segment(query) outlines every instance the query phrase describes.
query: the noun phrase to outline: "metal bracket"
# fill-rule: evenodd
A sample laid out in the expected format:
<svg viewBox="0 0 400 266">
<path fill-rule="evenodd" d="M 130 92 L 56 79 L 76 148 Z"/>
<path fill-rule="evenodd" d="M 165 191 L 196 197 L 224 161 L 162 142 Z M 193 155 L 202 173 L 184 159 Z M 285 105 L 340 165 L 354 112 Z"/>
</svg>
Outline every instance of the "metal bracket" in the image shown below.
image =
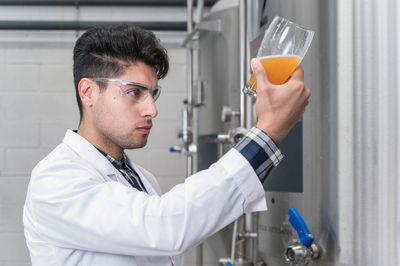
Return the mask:
<svg viewBox="0 0 400 266">
<path fill-rule="evenodd" d="M 204 81 L 200 80 L 198 80 L 197 85 L 194 89 L 194 105 L 195 107 L 199 107 L 205 105 L 205 89 L 206 85 Z"/>
<path fill-rule="evenodd" d="M 191 41 L 196 33 L 199 31 L 203 30 L 204 31 L 212 31 L 220 33 L 222 32 L 222 24 L 221 19 L 218 19 L 216 20 L 202 21 L 198 23 L 197 24 L 193 30 L 188 34 L 182 43 L 181 46 L 184 47 L 188 44 L 187 43 Z"/>
</svg>

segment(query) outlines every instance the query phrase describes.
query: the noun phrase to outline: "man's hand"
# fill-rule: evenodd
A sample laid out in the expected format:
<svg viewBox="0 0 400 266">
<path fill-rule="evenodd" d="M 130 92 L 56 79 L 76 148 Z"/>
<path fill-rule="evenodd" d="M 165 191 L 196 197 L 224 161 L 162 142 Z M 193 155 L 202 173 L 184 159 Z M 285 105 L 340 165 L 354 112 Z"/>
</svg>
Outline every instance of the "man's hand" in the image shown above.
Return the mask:
<svg viewBox="0 0 400 266">
<path fill-rule="evenodd" d="M 253 59 L 251 62 L 253 72 L 257 81 L 257 98 L 255 106 L 256 110 L 257 120 L 256 126 L 268 134 L 276 144 L 279 144 L 286 136 L 290 130 L 300 118 L 303 114 L 307 105 L 310 94 L 309 90 L 305 88 L 304 81 L 304 72 L 302 68 L 298 67 L 289 80 L 285 84 L 279 85 L 274 85 L 269 82 L 264 69 L 259 60 Z"/>
</svg>

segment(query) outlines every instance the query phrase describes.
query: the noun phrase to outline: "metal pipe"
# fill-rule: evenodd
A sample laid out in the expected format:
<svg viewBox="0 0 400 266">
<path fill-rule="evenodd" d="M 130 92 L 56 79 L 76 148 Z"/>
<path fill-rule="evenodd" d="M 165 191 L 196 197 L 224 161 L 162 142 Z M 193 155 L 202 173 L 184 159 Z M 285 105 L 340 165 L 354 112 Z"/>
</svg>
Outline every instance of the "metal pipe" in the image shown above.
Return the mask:
<svg viewBox="0 0 400 266">
<path fill-rule="evenodd" d="M 203 15 L 204 3 L 205 5 L 204 0 L 197 0 L 196 3 L 197 3 L 196 18 L 196 23 L 199 23 L 202 19 Z"/>
<path fill-rule="evenodd" d="M 231 262 L 233 263 L 235 262 L 236 244 L 237 236 L 238 218 L 234 223 L 232 237 L 231 254 Z"/>
<path fill-rule="evenodd" d="M 244 260 L 251 262 L 254 262 L 253 251 L 254 253 L 254 238 L 249 237 L 245 237 L 244 248 L 243 248 L 245 252 L 243 256 Z M 250 234 L 251 236 L 254 231 L 253 224 L 253 213 L 246 213 L 244 216 L 244 227 L 245 235 L 249 236 Z"/>
<path fill-rule="evenodd" d="M 188 45 L 186 49 L 187 53 L 187 105 L 186 107 L 188 111 L 187 122 L 188 128 L 190 131 L 192 121 L 193 107 L 193 88 L 192 90 L 193 82 L 193 49 Z M 187 32 L 191 32 L 193 29 L 193 0 L 187 0 Z M 187 158 L 187 176 L 193 175 L 193 163 L 192 156 L 188 155 Z M 190 143 L 185 143 L 187 149 Z"/>
<path fill-rule="evenodd" d="M 187 53 L 187 106 L 189 115 L 188 120 L 189 125 L 191 125 L 193 120 L 193 50 L 190 44 L 186 47 Z M 189 33 L 193 31 L 193 0 L 187 0 L 187 32 Z M 203 245 L 199 244 L 196 249 L 196 266 L 203 266 Z M 187 158 L 187 172 L 188 176 L 193 175 L 193 155 L 188 155 Z M 190 143 L 187 144 L 190 145 Z"/>
<path fill-rule="evenodd" d="M 150 21 L 148 22 L 138 21 L 136 22 L 118 21 L 56 21 L 0 21 L 0 30 L 85 30 L 91 27 L 96 26 L 103 26 L 121 24 L 133 24 L 145 28 L 149 30 L 158 31 L 186 31 L 185 22 Z"/>
<path fill-rule="evenodd" d="M 250 66 L 250 62 L 252 55 L 250 42 L 260 35 L 260 29 L 261 13 L 263 8 L 261 1 L 248 1 L 247 4 L 247 35 L 248 41 L 249 39 L 247 50 L 247 62 L 246 73 L 248 79 L 251 75 Z M 247 106 L 246 120 L 247 123 L 245 128 L 249 128 L 255 125 L 255 113 L 253 101 L 250 97 L 247 97 Z"/>
<path fill-rule="evenodd" d="M 257 234 L 256 235 L 256 238 L 252 239 L 253 245 L 252 255 L 251 255 L 255 266 L 258 262 L 258 213 L 256 212 L 254 213 L 253 214 L 253 233 Z"/>
<path fill-rule="evenodd" d="M 246 79 L 247 67 L 247 9 L 247 0 L 240 0 L 239 11 L 239 24 L 240 56 L 240 60 L 239 64 L 240 68 L 240 82 L 239 87 L 240 89 L 244 86 L 247 81 Z M 240 127 L 246 127 L 246 94 L 242 93 L 240 95 Z"/>
<path fill-rule="evenodd" d="M 248 61 L 249 61 L 247 57 L 248 51 L 247 28 L 248 24 L 247 7 L 247 0 L 240 0 L 239 5 L 239 24 L 240 60 L 240 80 L 239 89 L 247 83 Z M 257 243 L 257 238 L 247 238 L 243 250 L 248 252 L 248 257 L 246 258 L 243 253 L 244 260 L 248 260 L 253 263 L 257 263 Z M 245 94 L 241 92 L 240 97 L 240 127 L 245 128 L 247 125 L 247 99 Z M 246 232 L 251 234 L 258 233 L 255 230 L 257 226 L 255 223 L 258 221 L 255 218 L 253 213 L 245 214 L 244 224 L 246 225 L 244 227 Z"/>
<path fill-rule="evenodd" d="M 189 44 L 187 47 L 187 96 L 188 106 L 190 110 L 190 115 L 192 114 L 193 98 L 193 92 L 192 88 L 193 84 L 193 71 L 192 67 L 193 63 L 193 51 Z M 189 33 L 193 31 L 193 0 L 187 0 L 187 32 Z"/>
<path fill-rule="evenodd" d="M 33 1 L 25 0 L 0 0 L 0 5 L 17 6 L 23 5 L 34 6 L 183 6 L 187 5 L 185 0 L 31 0 Z M 204 0 L 204 6 L 212 6 L 218 0 Z"/>
</svg>

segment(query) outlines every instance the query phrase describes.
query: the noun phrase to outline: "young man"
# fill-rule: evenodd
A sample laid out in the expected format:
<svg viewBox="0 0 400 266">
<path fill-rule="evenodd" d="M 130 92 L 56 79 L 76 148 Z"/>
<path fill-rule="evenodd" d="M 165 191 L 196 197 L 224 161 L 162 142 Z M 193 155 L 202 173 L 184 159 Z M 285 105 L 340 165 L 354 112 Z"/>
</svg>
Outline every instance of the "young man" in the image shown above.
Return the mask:
<svg viewBox="0 0 400 266">
<path fill-rule="evenodd" d="M 152 125 L 152 119 L 157 116 L 156 101 L 160 93 L 158 80 L 166 76 L 168 69 L 168 58 L 165 50 L 152 33 L 136 27 L 123 25 L 119 26 L 90 29 L 77 40 L 74 50 L 74 80 L 81 120 L 77 131 L 68 130 L 61 144 L 56 148 L 34 168 L 28 190 L 23 217 L 26 239 L 33 265 L 114 265 L 174 265 L 176 256 L 201 242 L 236 219 L 245 212 L 261 211 L 266 210 L 265 194 L 261 182 L 273 166 L 278 164 L 282 157 L 276 145 L 281 141 L 304 112 L 310 93 L 304 86 L 302 69 L 298 69 L 286 84 L 279 86 L 270 85 L 259 61 L 253 60 L 252 65 L 258 84 L 258 97 L 256 102 L 257 124 L 239 144 L 208 169 L 187 178 L 184 184 L 177 185 L 170 191 L 162 195 L 155 179 L 148 171 L 135 164 L 125 155 L 124 150 L 145 147 Z"/>
</svg>

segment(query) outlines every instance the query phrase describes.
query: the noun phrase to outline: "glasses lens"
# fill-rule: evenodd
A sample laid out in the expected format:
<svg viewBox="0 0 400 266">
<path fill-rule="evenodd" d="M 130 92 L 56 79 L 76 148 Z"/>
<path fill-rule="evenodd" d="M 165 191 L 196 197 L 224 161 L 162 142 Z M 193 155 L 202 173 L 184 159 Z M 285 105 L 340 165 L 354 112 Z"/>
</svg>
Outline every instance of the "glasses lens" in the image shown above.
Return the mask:
<svg viewBox="0 0 400 266">
<path fill-rule="evenodd" d="M 126 86 L 125 94 L 126 94 L 134 101 L 143 102 L 150 94 L 154 101 L 156 101 L 157 100 L 160 94 L 161 90 L 161 88 L 159 87 L 148 89 L 146 87 L 138 85 L 129 85 L 131 86 Z"/>
<path fill-rule="evenodd" d="M 125 86 L 125 94 L 135 101 L 143 101 L 147 96 L 147 89 L 143 87 L 136 85 Z"/>
<path fill-rule="evenodd" d="M 158 98 L 161 92 L 161 88 L 160 87 L 156 87 L 156 88 L 151 89 L 151 95 L 154 101 L 156 101 Z"/>
<path fill-rule="evenodd" d="M 149 89 L 145 86 L 138 83 L 125 81 L 121 80 L 117 80 L 106 78 L 93 78 L 94 81 L 101 82 L 118 82 L 123 86 L 118 86 L 119 90 L 120 90 L 121 96 L 124 95 L 128 96 L 129 99 L 134 102 L 140 102 L 144 101 L 150 94 L 154 101 L 156 101 L 157 100 L 161 92 L 161 87 L 159 86 L 152 88 Z"/>
</svg>

